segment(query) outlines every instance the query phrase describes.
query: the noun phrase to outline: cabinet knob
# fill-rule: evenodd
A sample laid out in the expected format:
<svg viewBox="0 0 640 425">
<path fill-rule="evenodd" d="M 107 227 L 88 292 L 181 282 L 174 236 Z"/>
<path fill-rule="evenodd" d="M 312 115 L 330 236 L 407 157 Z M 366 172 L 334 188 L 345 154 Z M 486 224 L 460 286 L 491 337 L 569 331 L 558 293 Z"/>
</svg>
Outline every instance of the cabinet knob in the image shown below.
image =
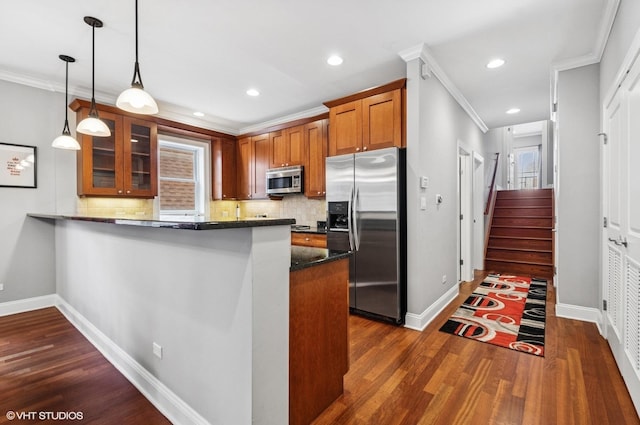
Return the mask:
<svg viewBox="0 0 640 425">
<path fill-rule="evenodd" d="M 128 195 L 129 194 L 131 193 L 131 190 L 128 190 L 126 191 Z"/>
<path fill-rule="evenodd" d="M 357 146 L 356 151 L 359 151 L 361 149 L 358 147 Z"/>
<path fill-rule="evenodd" d="M 324 191 L 321 193 L 324 195 L 327 193 Z"/>
<path fill-rule="evenodd" d="M 363 150 L 366 151 L 367 149 L 367 147 L 364 147 Z"/>
<path fill-rule="evenodd" d="M 311 238 L 307 237 L 306 236 L 305 241 L 310 241 L 310 239 Z"/>
<path fill-rule="evenodd" d="M 224 198 L 227 196 L 224 194 L 221 196 Z"/>
<path fill-rule="evenodd" d="M 124 192 L 122 190 L 118 190 L 118 194 L 122 194 Z"/>
<path fill-rule="evenodd" d="M 285 166 L 285 164 L 283 163 L 281 163 L 281 166 Z"/>
<path fill-rule="evenodd" d="M 319 195 L 322 193 L 319 191 L 316 193 Z"/>
</svg>

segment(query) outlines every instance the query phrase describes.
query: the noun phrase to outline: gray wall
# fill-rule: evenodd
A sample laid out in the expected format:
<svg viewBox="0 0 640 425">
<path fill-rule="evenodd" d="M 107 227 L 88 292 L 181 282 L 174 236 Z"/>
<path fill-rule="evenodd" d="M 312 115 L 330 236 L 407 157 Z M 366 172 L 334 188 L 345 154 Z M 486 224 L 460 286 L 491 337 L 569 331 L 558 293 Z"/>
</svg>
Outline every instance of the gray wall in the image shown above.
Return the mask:
<svg viewBox="0 0 640 425">
<path fill-rule="evenodd" d="M 27 212 L 54 212 L 64 204 L 74 203 L 75 181 L 75 153 L 51 148 L 51 141 L 61 133 L 64 121 L 64 95 L 0 80 L 0 142 L 37 146 L 37 189 L 29 189 L 0 187 L 0 283 L 4 283 L 4 291 L 0 291 L 0 303 L 51 294 L 55 293 L 54 244 L 54 232 L 51 223 L 25 217 Z"/>
<path fill-rule="evenodd" d="M 597 64 L 560 72 L 558 79 L 558 93 L 557 134 L 559 170 L 558 181 L 556 185 L 557 243 L 557 298 L 559 303 L 595 308 L 599 308 L 600 256 L 599 242 L 600 222 L 600 141 L 597 135 L 600 127 L 599 112 L 599 65 Z"/>
<path fill-rule="evenodd" d="M 482 133 L 479 129 L 435 76 L 423 80 L 419 75 L 420 59 L 407 62 L 407 201 L 408 238 L 407 242 L 408 256 L 408 313 L 420 315 L 457 283 L 457 272 L 458 181 L 457 168 L 458 144 L 471 151 L 479 152 L 487 159 L 482 150 Z M 419 184 L 419 176 L 429 176 L 429 188 L 421 191 Z M 420 199 L 423 195 L 427 200 L 427 210 L 420 210 Z M 436 207 L 435 198 L 436 194 L 442 194 L 444 202 Z M 441 283 L 442 275 L 447 275 L 447 283 Z"/>
</svg>

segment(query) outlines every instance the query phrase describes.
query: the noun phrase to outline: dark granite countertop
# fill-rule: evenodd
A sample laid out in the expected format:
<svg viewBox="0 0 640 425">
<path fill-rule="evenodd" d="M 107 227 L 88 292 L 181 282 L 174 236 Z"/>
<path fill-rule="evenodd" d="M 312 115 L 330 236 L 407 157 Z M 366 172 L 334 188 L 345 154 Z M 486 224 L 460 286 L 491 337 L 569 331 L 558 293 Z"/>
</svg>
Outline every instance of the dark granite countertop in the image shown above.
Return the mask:
<svg viewBox="0 0 640 425">
<path fill-rule="evenodd" d="M 326 228 L 321 228 L 313 227 L 303 228 L 295 227 L 295 225 L 293 225 L 291 230 L 292 232 L 296 233 L 300 233 L 321 234 L 325 234 L 327 233 Z"/>
<path fill-rule="evenodd" d="M 118 218 L 114 217 L 95 217 L 71 215 L 30 213 L 26 216 L 37 218 L 60 220 L 65 220 L 86 221 L 143 227 L 165 228 L 195 230 L 210 230 L 254 227 L 284 225 L 290 225 L 296 222 L 294 219 L 284 218 L 285 219 L 263 218 L 239 220 L 229 220 L 211 221 L 196 218 L 188 221 L 183 220 L 151 219 Z"/>
<path fill-rule="evenodd" d="M 291 246 L 291 264 L 290 271 L 294 271 L 346 258 L 351 257 L 351 252 L 331 250 L 320 248 L 297 246 Z"/>
</svg>

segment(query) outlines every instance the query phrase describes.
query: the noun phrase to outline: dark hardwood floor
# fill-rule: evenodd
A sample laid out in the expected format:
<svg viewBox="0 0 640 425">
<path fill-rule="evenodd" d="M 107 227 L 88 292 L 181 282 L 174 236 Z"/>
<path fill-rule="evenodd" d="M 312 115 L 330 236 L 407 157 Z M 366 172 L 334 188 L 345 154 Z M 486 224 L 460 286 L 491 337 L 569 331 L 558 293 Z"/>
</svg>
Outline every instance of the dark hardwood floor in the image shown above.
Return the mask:
<svg viewBox="0 0 640 425">
<path fill-rule="evenodd" d="M 640 424 L 637 414 L 605 340 L 599 334 L 594 324 L 555 317 L 555 293 L 551 285 L 548 290 L 545 358 L 539 357 L 439 332 L 439 328 L 480 282 L 480 277 L 473 282 L 462 284 L 459 298 L 449 306 L 422 332 L 370 321 L 356 316 L 350 316 L 350 341 L 351 367 L 344 380 L 345 392 L 314 421 L 314 425 L 329 424 L 437 424 L 441 425 L 468 424 L 611 425 Z"/>
<path fill-rule="evenodd" d="M 55 307 L 8 316 L 0 317 L 0 424 L 10 423 L 93 424 L 170 424 L 168 420 L 73 327 Z M 30 420 L 11 419 L 11 412 L 32 415 Z M 67 420 L 55 420 L 66 417 L 59 414 L 70 415 Z M 80 414 L 83 420 L 77 420 Z"/>
<path fill-rule="evenodd" d="M 473 283 L 462 283 L 460 296 L 449 306 L 422 332 L 371 321 L 355 316 L 350 316 L 350 370 L 345 377 L 345 393 L 319 416 L 313 424 L 411 424 L 491 424 L 632 425 L 640 423 L 607 344 L 593 324 L 555 317 L 555 294 L 551 286 L 548 297 L 545 358 L 541 358 L 439 332 L 439 328 L 462 301 L 480 283 L 477 278 Z M 0 318 L 0 423 L 164 424 L 168 422 L 54 307 Z M 8 421 L 6 411 L 22 412 L 83 412 L 83 421 Z"/>
</svg>

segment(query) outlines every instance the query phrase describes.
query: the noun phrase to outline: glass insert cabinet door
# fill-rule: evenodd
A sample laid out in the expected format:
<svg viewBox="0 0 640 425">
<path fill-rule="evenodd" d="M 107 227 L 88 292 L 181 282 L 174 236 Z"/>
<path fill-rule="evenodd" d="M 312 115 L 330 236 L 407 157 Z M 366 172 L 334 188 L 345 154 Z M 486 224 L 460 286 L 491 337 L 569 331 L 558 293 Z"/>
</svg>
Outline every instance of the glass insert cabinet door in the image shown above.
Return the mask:
<svg viewBox="0 0 640 425">
<path fill-rule="evenodd" d="M 157 160 L 157 126 L 153 123 L 135 119 L 123 117 L 124 133 L 123 143 L 124 149 L 124 194 L 132 196 L 154 196 L 157 192 L 157 180 L 156 176 Z"/>
<path fill-rule="evenodd" d="M 123 196 L 147 198 L 154 197 L 157 193 L 156 171 L 157 165 L 157 125 L 154 123 L 105 111 L 99 111 L 99 117 L 111 129 L 111 137 L 95 137 L 82 135 L 82 149 L 78 153 L 78 196 Z M 83 108 L 80 117 L 88 115 L 88 111 Z"/>
</svg>

